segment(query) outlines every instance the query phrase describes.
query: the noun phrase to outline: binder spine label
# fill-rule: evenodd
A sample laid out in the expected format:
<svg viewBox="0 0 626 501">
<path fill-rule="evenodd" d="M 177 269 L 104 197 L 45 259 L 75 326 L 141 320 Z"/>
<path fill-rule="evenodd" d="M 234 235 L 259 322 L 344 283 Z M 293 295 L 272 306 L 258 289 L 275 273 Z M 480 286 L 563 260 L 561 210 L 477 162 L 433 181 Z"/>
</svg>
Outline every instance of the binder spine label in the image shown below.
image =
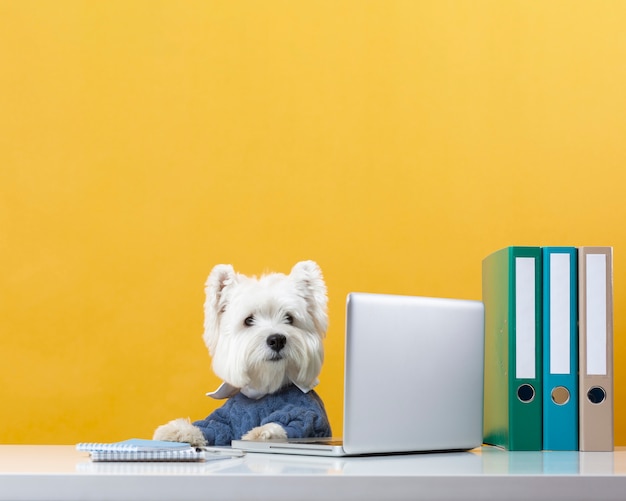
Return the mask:
<svg viewBox="0 0 626 501">
<path fill-rule="evenodd" d="M 515 326 L 515 358 L 516 362 L 515 375 L 517 379 L 532 379 L 536 378 L 535 365 L 535 268 L 535 258 L 521 257 L 515 257 L 515 309 L 516 313 Z"/>
<path fill-rule="evenodd" d="M 587 312 L 586 322 L 587 336 L 587 348 L 586 375 L 607 375 L 607 305 L 606 290 L 607 286 L 606 279 L 606 254 L 586 254 L 586 290 Z"/>
<path fill-rule="evenodd" d="M 549 322 L 550 374 L 570 374 L 570 336 L 571 328 L 570 321 L 571 317 L 570 304 L 571 285 L 570 280 L 570 255 L 565 253 L 551 253 L 550 258 L 550 289 L 549 293 L 550 315 Z"/>
</svg>

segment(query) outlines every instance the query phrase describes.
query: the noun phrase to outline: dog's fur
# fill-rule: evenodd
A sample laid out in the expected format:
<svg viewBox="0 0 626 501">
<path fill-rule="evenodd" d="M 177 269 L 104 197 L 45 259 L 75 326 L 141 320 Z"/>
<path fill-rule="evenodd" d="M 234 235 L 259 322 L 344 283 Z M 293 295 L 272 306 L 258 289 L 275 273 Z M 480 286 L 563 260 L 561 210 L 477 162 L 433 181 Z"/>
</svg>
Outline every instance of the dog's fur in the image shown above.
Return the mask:
<svg viewBox="0 0 626 501">
<path fill-rule="evenodd" d="M 326 288 L 320 268 L 312 260 L 296 263 L 289 275 L 274 273 L 263 276 L 259 279 L 236 273 L 231 265 L 218 265 L 213 268 L 206 282 L 205 318 L 203 339 L 210 353 L 214 372 L 226 383 L 243 394 L 234 398 L 203 421 L 192 424 L 187 419 L 178 419 L 156 428 L 154 439 L 187 442 L 196 445 L 202 445 L 223 442 L 238 438 L 249 439 L 266 439 L 285 438 L 289 435 L 318 436 L 330 435 L 330 429 L 323 405 L 313 390 L 323 363 L 323 340 L 328 326 Z M 312 399 L 310 403 L 305 402 L 297 425 L 294 421 L 293 403 L 281 397 L 280 403 L 273 403 L 272 396 L 283 395 L 290 384 L 301 389 L 296 392 L 297 405 L 301 405 L 303 397 Z M 235 398 L 246 406 L 246 423 L 249 423 L 249 404 L 256 403 L 259 416 L 251 429 L 237 430 L 237 426 L 247 426 L 234 415 L 239 412 Z M 309 415 L 318 424 L 302 428 L 301 423 L 303 415 Z M 280 407 L 290 405 L 288 418 L 283 417 Z M 268 422 L 264 412 L 269 413 L 280 422 Z M 218 425 L 227 427 L 228 431 L 208 429 Z"/>
</svg>

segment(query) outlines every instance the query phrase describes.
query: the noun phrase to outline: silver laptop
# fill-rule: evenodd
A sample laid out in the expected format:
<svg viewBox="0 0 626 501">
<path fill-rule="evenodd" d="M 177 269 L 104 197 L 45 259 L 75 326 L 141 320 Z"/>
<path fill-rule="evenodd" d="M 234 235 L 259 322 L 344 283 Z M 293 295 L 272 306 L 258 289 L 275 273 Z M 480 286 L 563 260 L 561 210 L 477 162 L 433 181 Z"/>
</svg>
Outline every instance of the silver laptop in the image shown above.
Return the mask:
<svg viewBox="0 0 626 501">
<path fill-rule="evenodd" d="M 329 456 L 345 456 L 436 451 L 468 450 L 482 445 L 483 390 L 484 305 L 480 301 L 362 293 L 349 293 L 347 300 L 344 397 L 344 426 L 342 439 L 288 439 L 284 441 L 232 441 L 232 447 L 252 452 L 280 453 Z"/>
</svg>

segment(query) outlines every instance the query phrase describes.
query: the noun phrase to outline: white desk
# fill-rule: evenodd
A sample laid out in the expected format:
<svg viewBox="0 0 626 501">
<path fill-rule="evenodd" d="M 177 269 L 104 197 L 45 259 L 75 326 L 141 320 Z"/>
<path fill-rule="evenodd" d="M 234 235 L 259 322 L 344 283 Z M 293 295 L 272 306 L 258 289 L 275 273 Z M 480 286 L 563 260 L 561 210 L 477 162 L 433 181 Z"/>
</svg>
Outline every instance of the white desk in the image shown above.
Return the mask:
<svg viewBox="0 0 626 501">
<path fill-rule="evenodd" d="M 257 454 L 249 454 L 245 457 L 200 463 L 92 463 L 84 453 L 77 452 L 73 446 L 20 446 L 0 445 L 0 501 L 101 500 L 123 501 L 160 500 L 175 501 L 198 500 L 290 500 L 356 500 L 360 501 L 425 500 L 568 500 L 626 500 L 626 448 L 610 453 L 545 452 L 521 452 L 509 453 L 490 448 L 463 453 L 456 453 L 338 459 Z"/>
</svg>

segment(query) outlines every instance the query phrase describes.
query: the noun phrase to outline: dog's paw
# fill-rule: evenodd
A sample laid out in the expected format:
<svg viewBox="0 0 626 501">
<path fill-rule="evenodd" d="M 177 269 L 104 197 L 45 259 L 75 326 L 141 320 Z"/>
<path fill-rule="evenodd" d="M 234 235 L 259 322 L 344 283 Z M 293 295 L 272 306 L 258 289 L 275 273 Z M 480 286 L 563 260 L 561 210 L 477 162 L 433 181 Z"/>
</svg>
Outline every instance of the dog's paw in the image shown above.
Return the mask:
<svg viewBox="0 0 626 501">
<path fill-rule="evenodd" d="M 256 427 L 251 430 L 242 436 L 242 440 L 262 440 L 283 439 L 287 439 L 287 434 L 285 430 L 281 425 L 274 423 L 269 423 L 262 426 Z"/>
<path fill-rule="evenodd" d="M 153 437 L 154 440 L 159 440 L 177 442 L 183 442 L 188 443 L 193 446 L 203 446 L 207 445 L 207 442 L 203 435 L 201 430 L 192 424 L 189 419 L 180 418 L 170 421 L 169 423 L 159 426 L 155 431 Z"/>
</svg>

